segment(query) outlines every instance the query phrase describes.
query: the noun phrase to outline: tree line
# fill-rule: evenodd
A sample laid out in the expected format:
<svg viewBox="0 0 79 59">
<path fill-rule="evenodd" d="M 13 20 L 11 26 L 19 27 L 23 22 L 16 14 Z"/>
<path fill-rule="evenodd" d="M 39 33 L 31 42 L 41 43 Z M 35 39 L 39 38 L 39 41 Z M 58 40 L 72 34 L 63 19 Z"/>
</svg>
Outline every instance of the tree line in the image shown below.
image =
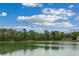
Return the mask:
<svg viewBox="0 0 79 59">
<path fill-rule="evenodd" d="M 35 32 L 34 30 L 30 30 L 28 31 L 25 29 L 21 30 L 23 31 L 19 31 L 12 29 L 8 29 L 2 28 L 4 29 L 0 29 L 0 41 L 21 41 L 34 40 L 39 40 L 37 41 L 42 40 L 40 41 L 45 40 L 62 40 L 62 38 L 72 38 L 72 40 L 76 40 L 77 36 L 79 36 L 79 32 L 75 32 L 67 33 L 65 34 L 64 32 L 54 31 L 48 32 L 50 31 L 46 30 L 42 33 Z"/>
</svg>

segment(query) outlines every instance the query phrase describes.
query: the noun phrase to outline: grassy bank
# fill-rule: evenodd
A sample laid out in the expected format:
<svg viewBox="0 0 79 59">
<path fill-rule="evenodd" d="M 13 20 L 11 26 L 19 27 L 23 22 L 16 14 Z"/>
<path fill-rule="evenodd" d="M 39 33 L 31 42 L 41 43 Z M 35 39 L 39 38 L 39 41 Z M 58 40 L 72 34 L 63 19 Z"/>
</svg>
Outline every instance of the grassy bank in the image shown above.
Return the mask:
<svg viewBox="0 0 79 59">
<path fill-rule="evenodd" d="M 54 43 L 67 42 L 79 42 L 79 40 L 68 40 L 56 41 L 39 41 L 31 40 L 29 41 L 0 41 L 0 43 L 20 43 L 33 44 L 49 44 L 50 42 L 50 44 Z"/>
</svg>

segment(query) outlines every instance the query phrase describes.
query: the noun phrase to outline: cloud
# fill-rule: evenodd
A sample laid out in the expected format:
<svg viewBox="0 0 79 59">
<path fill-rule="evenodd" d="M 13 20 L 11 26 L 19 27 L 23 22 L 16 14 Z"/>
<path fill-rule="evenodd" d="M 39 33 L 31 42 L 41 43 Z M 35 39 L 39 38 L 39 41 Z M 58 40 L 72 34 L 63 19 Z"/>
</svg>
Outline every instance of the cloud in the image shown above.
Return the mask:
<svg viewBox="0 0 79 59">
<path fill-rule="evenodd" d="M 67 10 L 63 8 L 58 9 L 47 8 L 43 9 L 42 13 L 43 12 L 45 14 L 57 15 L 64 16 L 73 16 L 75 13 L 71 10 Z"/>
<path fill-rule="evenodd" d="M 63 17 L 55 15 L 33 15 L 31 16 L 18 16 L 17 19 L 19 21 L 26 21 L 39 22 L 53 22 L 60 19 L 63 19 Z"/>
<path fill-rule="evenodd" d="M 9 28 L 16 29 L 21 29 L 32 30 L 37 30 L 37 29 L 41 30 L 44 29 L 40 27 L 36 27 L 24 26 L 16 26 L 12 27 L 8 26 L 3 26 L 5 27 L 0 27 L 0 28 L 4 28 L 11 29 Z"/>
<path fill-rule="evenodd" d="M 34 21 L 38 23 L 39 22 L 53 22 L 60 19 L 68 19 L 68 17 L 70 17 L 76 14 L 71 10 L 66 10 L 62 8 L 58 9 L 46 8 L 42 10 L 42 12 L 43 14 L 36 15 L 28 16 L 18 16 L 17 19 L 19 21 L 33 21 L 34 23 Z"/>
<path fill-rule="evenodd" d="M 18 16 L 17 19 L 19 21 L 26 21 L 30 19 L 30 17 L 26 16 Z"/>
<path fill-rule="evenodd" d="M 53 27 L 61 27 L 66 28 L 75 26 L 68 21 L 65 21 L 63 22 L 58 23 L 60 22 L 52 22 L 54 23 L 50 22 L 38 23 L 32 23 L 34 24 L 42 26 L 44 25 L 50 27 L 50 26 Z"/>
<path fill-rule="evenodd" d="M 31 27 L 25 26 L 16 26 L 11 28 L 20 29 L 31 29 Z"/>
<path fill-rule="evenodd" d="M 40 3 L 22 3 L 23 6 L 32 7 L 42 7 L 44 5 Z"/>
<path fill-rule="evenodd" d="M 59 25 L 63 27 L 71 27 L 75 26 L 68 21 L 65 21 L 59 24 Z"/>
<path fill-rule="evenodd" d="M 31 27 L 25 26 L 12 26 L 14 27 L 7 26 L 3 26 L 5 27 L 0 27 L 0 28 L 4 28 L 11 29 L 9 28 L 16 29 L 25 29 L 23 28 L 27 29 L 31 29 Z"/>
<path fill-rule="evenodd" d="M 42 10 L 42 14 L 35 15 L 29 16 L 19 16 L 17 17 L 17 21 L 28 22 L 32 23 L 33 25 L 46 26 L 59 27 L 64 27 L 69 28 L 67 27 L 71 27 L 75 26 L 71 23 L 70 23 L 68 18 L 73 16 L 74 15 L 76 14 L 71 10 L 67 10 L 63 8 L 55 9 L 50 8 L 46 8 Z M 59 21 L 57 20 L 64 20 L 61 22 L 56 22 L 54 21 Z"/>
<path fill-rule="evenodd" d="M 0 15 L 1 16 L 6 16 L 9 15 L 5 12 L 2 12 Z"/>
<path fill-rule="evenodd" d="M 69 8 L 73 8 L 75 6 L 73 5 L 69 5 L 68 9 Z"/>
<path fill-rule="evenodd" d="M 75 20 L 79 20 L 79 16 L 76 16 Z"/>
<path fill-rule="evenodd" d="M 49 22 L 46 22 L 42 23 L 34 23 L 32 24 L 43 26 L 43 25 L 48 26 L 54 26 L 56 24 L 54 23 Z"/>
<path fill-rule="evenodd" d="M 70 29 L 74 31 L 77 30 L 79 31 L 79 27 L 75 27 L 73 28 Z"/>
</svg>

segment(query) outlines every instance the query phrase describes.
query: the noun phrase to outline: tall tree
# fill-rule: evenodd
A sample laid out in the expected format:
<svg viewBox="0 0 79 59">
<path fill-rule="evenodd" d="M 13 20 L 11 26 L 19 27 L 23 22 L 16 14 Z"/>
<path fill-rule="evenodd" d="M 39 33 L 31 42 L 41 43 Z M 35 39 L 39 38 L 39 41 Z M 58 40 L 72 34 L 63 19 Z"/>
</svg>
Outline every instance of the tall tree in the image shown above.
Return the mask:
<svg viewBox="0 0 79 59">
<path fill-rule="evenodd" d="M 22 37 L 23 35 L 23 40 L 27 40 L 27 30 L 25 29 L 23 29 L 23 33 Z"/>
<path fill-rule="evenodd" d="M 29 31 L 30 38 L 31 40 L 35 40 L 36 38 L 35 32 L 32 30 Z"/>
<path fill-rule="evenodd" d="M 47 30 L 44 31 L 45 39 L 45 40 L 49 40 L 49 31 Z"/>
</svg>

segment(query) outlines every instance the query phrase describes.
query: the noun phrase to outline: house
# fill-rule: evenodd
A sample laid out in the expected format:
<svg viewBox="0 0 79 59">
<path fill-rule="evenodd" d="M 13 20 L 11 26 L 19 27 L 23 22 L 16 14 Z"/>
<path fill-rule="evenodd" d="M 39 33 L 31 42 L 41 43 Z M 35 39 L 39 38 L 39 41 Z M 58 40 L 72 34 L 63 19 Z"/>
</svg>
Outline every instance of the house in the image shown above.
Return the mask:
<svg viewBox="0 0 79 59">
<path fill-rule="evenodd" d="M 62 38 L 62 40 L 72 40 L 72 38 Z"/>
<path fill-rule="evenodd" d="M 77 36 L 76 40 L 79 40 L 79 36 Z"/>
</svg>

